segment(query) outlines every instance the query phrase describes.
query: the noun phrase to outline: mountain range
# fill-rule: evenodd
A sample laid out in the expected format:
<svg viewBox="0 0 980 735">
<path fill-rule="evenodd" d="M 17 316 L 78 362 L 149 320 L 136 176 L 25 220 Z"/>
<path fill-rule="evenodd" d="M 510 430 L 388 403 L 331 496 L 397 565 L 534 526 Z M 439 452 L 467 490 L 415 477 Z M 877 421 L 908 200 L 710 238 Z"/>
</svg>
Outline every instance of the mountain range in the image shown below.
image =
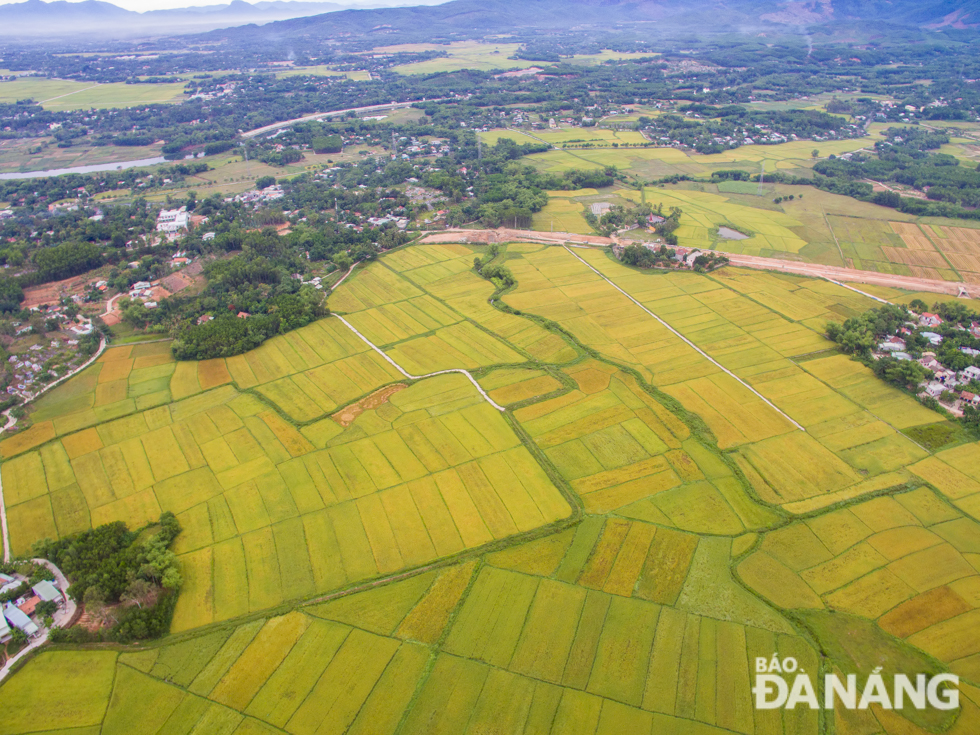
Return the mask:
<svg viewBox="0 0 980 735">
<path fill-rule="evenodd" d="M 341 34 L 352 36 L 480 37 L 495 34 L 547 32 L 574 30 L 615 32 L 624 30 L 655 34 L 667 29 L 684 32 L 754 32 L 761 28 L 831 26 L 843 29 L 852 26 L 904 26 L 920 30 L 980 28 L 980 0 L 681 0 L 414 0 L 411 7 L 394 7 L 380 0 L 375 6 L 303 1 L 267 0 L 253 4 L 240 0 L 232 0 L 229 4 L 136 13 L 99 0 L 77 2 L 28 0 L 0 6 L 0 27 L 8 38 L 72 37 L 115 38 L 209 33 L 212 39 L 238 40 L 317 41 Z"/>
<path fill-rule="evenodd" d="M 27 0 L 23 2 L 0 5 L 0 26 L 3 32 L 1 38 L 15 39 L 20 37 L 43 38 L 76 37 L 80 35 L 108 38 L 140 36 L 178 35 L 251 24 L 259 25 L 282 20 L 321 15 L 352 8 L 390 7 L 393 3 L 380 2 L 359 4 L 295 0 L 265 0 L 253 4 L 240 0 L 233 0 L 227 4 L 138 12 L 127 10 L 102 0 L 84 0 L 80 2 Z M 411 4 L 431 4 L 442 0 L 416 0 Z"/>
<path fill-rule="evenodd" d="M 935 29 L 975 29 L 980 27 L 980 0 L 547 0 L 453 0 L 437 6 L 347 10 L 314 17 L 272 23 L 260 29 L 230 29 L 209 34 L 211 38 L 221 37 L 234 41 L 311 41 L 341 34 L 352 36 L 393 35 L 405 40 L 411 37 L 445 38 L 480 37 L 518 33 L 525 38 L 537 32 L 581 31 L 595 34 L 629 32 L 635 37 L 653 36 L 667 32 L 689 36 L 716 33 L 758 34 L 768 29 L 798 32 L 810 26 L 846 33 L 859 27 L 867 37 L 887 28 L 906 28 L 919 33 Z"/>
</svg>

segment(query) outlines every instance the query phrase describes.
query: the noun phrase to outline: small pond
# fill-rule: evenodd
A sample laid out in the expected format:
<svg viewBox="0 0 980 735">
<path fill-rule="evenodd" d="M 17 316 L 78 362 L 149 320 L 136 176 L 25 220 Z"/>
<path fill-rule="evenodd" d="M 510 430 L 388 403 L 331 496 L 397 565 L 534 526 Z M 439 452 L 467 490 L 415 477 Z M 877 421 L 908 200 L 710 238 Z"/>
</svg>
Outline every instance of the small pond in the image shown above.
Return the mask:
<svg viewBox="0 0 980 735">
<path fill-rule="evenodd" d="M 727 227 L 722 226 L 718 228 L 718 233 L 721 238 L 732 240 L 741 240 L 748 239 L 749 236 Z"/>
</svg>

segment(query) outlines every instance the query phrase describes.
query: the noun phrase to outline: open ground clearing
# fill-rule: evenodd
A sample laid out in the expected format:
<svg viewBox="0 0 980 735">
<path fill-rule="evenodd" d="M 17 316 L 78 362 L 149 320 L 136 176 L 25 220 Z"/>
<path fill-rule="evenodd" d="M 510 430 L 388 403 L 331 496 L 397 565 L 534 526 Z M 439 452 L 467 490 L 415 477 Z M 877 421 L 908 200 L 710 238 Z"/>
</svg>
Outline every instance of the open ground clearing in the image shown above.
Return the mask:
<svg viewBox="0 0 980 735">
<path fill-rule="evenodd" d="M 403 247 L 356 271 L 330 298 L 330 307 L 409 373 L 470 369 L 499 412 L 459 373 L 410 382 L 334 317 L 327 318 L 232 359 L 173 363 L 166 343 L 109 349 L 97 364 L 38 402 L 33 428 L 0 442 L 1 470 L 14 548 L 117 518 L 135 526 L 168 508 L 185 528 L 177 543 L 185 579 L 171 638 L 136 650 L 52 651 L 38 656 L 0 690 L 11 709 L 49 708 L 54 725 L 84 733 L 432 733 L 812 733 L 836 723 L 838 733 L 974 732 L 980 725 L 976 639 L 980 444 L 954 439 L 929 451 L 910 439 L 945 420 L 880 382 L 863 366 L 831 351 L 822 326 L 874 306 L 872 299 L 826 281 L 729 268 L 711 274 L 642 272 L 626 268 L 602 251 L 520 243 L 503 246 L 501 258 L 519 284 L 499 298 L 514 314 L 488 303 L 494 288 L 472 270 L 475 246 L 437 244 Z M 874 665 L 911 674 L 951 668 L 963 678 L 960 711 L 940 716 L 872 708 L 846 720 L 809 711 L 754 710 L 750 690 L 755 656 L 794 656 L 806 670 L 867 674 Z M 37 723 L 10 717 L 0 728 L 4 735 L 35 732 Z M 60 686 L 83 669 L 86 686 Z"/>
</svg>

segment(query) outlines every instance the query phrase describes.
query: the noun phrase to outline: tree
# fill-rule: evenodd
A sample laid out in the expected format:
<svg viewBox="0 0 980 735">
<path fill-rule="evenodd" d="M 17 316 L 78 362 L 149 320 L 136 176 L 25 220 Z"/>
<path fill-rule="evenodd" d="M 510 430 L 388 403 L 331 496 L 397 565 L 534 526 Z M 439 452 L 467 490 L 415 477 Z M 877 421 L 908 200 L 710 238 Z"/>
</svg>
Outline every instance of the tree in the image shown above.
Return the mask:
<svg viewBox="0 0 980 735">
<path fill-rule="evenodd" d="M 255 186 L 257 190 L 261 190 L 269 187 L 275 185 L 276 181 L 273 176 L 264 176 L 259 178 L 255 182 Z"/>
<path fill-rule="evenodd" d="M 340 153 L 343 149 L 343 141 L 342 136 L 336 135 L 320 136 L 315 137 L 312 142 L 312 147 L 315 153 Z"/>
<path fill-rule="evenodd" d="M 348 270 L 353 264 L 353 259 L 345 252 L 335 254 L 332 258 L 333 263 L 341 270 Z"/>
<path fill-rule="evenodd" d="M 133 603 L 142 608 L 143 604 L 153 591 L 153 587 L 149 582 L 144 579 L 134 576 L 130 582 L 121 598 L 124 601 Z"/>
<path fill-rule="evenodd" d="M 31 316 L 29 320 L 30 325 L 34 334 L 40 335 L 43 338 L 46 334 L 46 323 L 44 318 L 40 314 L 35 312 Z"/>
<path fill-rule="evenodd" d="M 106 623 L 109 618 L 109 608 L 107 607 L 105 594 L 100 587 L 92 585 L 86 591 L 83 600 L 84 608 L 91 618 L 100 624 Z"/>
<path fill-rule="evenodd" d="M 20 310 L 20 304 L 24 296 L 23 291 L 19 283 L 14 278 L 2 278 L 0 281 L 0 311 L 5 312 L 11 312 Z"/>
<path fill-rule="evenodd" d="M 926 303 L 920 299 L 914 299 L 909 303 L 909 307 L 913 310 L 921 314 L 926 311 L 928 307 Z"/>
<path fill-rule="evenodd" d="M 819 149 L 815 149 L 811 151 L 811 157 L 815 159 L 819 157 Z"/>
</svg>

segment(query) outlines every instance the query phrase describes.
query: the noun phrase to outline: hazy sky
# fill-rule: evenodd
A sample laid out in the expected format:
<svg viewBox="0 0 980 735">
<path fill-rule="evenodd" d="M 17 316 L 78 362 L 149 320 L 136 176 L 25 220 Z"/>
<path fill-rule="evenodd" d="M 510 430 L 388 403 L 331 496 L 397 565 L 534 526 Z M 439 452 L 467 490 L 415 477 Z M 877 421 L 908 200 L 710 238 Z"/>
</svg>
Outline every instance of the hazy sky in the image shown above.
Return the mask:
<svg viewBox="0 0 980 735">
<path fill-rule="evenodd" d="M 231 0 L 104 0 L 120 7 L 139 12 L 158 9 L 227 4 Z M 446 0 L 327 0 L 339 4 L 353 6 L 372 6 L 427 5 L 439 4 Z M 0 4 L 7 4 L 13 2 L 20 2 L 24 0 L 0 0 Z M 303 0 L 307 2 L 315 2 L 318 0 Z M 247 0 L 254 4 L 257 0 Z"/>
</svg>

